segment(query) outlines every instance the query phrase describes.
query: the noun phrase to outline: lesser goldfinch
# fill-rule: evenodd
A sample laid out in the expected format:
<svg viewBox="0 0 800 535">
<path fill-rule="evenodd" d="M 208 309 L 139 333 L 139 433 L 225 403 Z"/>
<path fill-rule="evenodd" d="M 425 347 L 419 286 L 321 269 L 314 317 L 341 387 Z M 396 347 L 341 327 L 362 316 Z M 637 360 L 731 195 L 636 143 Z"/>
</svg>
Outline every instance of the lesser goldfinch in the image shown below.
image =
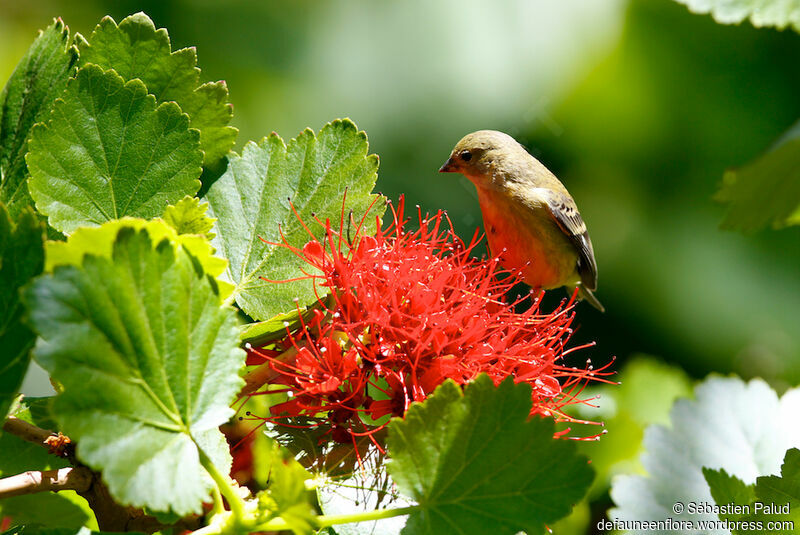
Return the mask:
<svg viewBox="0 0 800 535">
<path fill-rule="evenodd" d="M 559 180 L 541 163 L 527 152 L 524 147 L 507 134 L 498 131 L 482 130 L 467 135 L 457 143 L 449 158 L 439 171 L 462 173 L 476 186 L 490 251 L 499 257 L 501 265 L 507 269 L 521 272 L 523 280 L 534 289 L 549 289 L 563 286 L 578 287 L 580 295 L 601 312 L 605 310 L 592 292 L 597 286 L 597 268 L 591 241 L 584 222 L 571 195 Z"/>
</svg>

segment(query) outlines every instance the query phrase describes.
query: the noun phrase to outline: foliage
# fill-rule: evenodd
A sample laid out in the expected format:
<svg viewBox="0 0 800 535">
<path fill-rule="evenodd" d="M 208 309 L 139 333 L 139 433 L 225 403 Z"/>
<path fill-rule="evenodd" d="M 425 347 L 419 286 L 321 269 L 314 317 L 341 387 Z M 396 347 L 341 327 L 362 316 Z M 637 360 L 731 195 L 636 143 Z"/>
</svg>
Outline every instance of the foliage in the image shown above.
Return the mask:
<svg viewBox="0 0 800 535">
<path fill-rule="evenodd" d="M 732 169 L 725 173 L 722 187 L 716 194 L 715 199 L 728 204 L 728 212 L 723 223 L 724 228 L 746 231 L 759 230 L 768 225 L 778 228 L 800 224 L 800 120 L 763 155 L 739 169 Z"/>
<path fill-rule="evenodd" d="M 800 223 L 800 126 L 799 120 L 761 156 L 739 169 L 731 169 L 725 173 L 722 185 L 714 199 L 729 205 L 727 214 L 722 224 L 723 228 L 744 231 L 757 231 L 768 225 L 779 228 Z M 788 26 L 800 32 L 800 2 L 794 0 L 675 0 L 686 5 L 692 11 L 698 13 L 711 13 L 716 21 L 724 24 L 739 23 L 748 18 L 755 27 L 772 26 L 783 29 Z"/>
<path fill-rule="evenodd" d="M 374 193 L 378 164 L 365 135 L 350 119 L 338 119 L 285 142 L 275 133 L 231 153 L 236 135 L 225 81 L 203 83 L 194 47 L 173 50 L 169 35 L 142 12 L 116 22 L 106 16 L 88 37 L 71 36 L 60 18 L 39 34 L 0 94 L 0 413 L 11 423 L 27 421 L 49 438 L 27 438 L 18 430 L 0 433 L 0 478 L 55 469 L 92 469 L 92 482 L 111 494 L 37 492 L 0 500 L 0 524 L 11 534 L 87 535 L 109 531 L 108 505 L 133 518 L 151 518 L 153 531 L 239 534 L 284 531 L 305 534 L 539 533 L 584 528 L 594 519 L 612 481 L 615 520 L 675 518 L 674 502 L 739 503 L 750 511 L 691 516 L 734 523 L 734 535 L 777 518 L 800 523 L 800 449 L 800 428 L 795 424 L 800 390 L 790 389 L 780 398 L 763 381 L 713 377 L 697 387 L 694 400 L 672 401 L 690 393 L 685 372 L 654 360 L 638 359 L 624 368 L 616 383 L 584 389 L 587 380 L 604 380 L 605 369 L 571 367 L 574 303 L 553 307 L 512 293 L 517 280 L 499 272 L 496 261 L 472 258 L 479 239 L 462 243 L 445 213 L 419 217 L 419 243 L 401 232 L 390 241 L 397 253 L 390 261 L 381 227 L 385 199 Z M 800 223 L 798 124 L 759 158 L 727 173 L 717 199 L 728 204 L 725 227 L 748 231 Z M 798 28 L 798 8 L 793 2 L 681 0 L 693 10 L 711 12 L 718 21 Z M 612 92 L 624 106 L 601 106 L 589 98 L 590 112 L 650 116 L 639 91 L 613 78 Z M 17 395 L 32 355 L 47 371 L 58 395 L 37 401 Z M 676 301 L 693 292 L 672 280 L 624 281 L 649 310 L 666 308 L 648 290 L 663 285 Z M 674 251 L 649 242 L 624 262 L 636 270 Z M 575 445 L 572 424 L 605 419 L 607 434 Z M 669 188 L 660 187 L 657 202 L 670 217 L 669 231 L 700 224 L 675 215 Z M 424 159 L 433 134 L 417 127 L 406 159 Z M 611 150 L 622 152 L 637 132 L 620 128 Z M 686 305 L 671 320 L 693 326 L 699 312 Z M 756 503 L 787 503 L 790 513 L 758 510 Z M 596 165 L 591 174 L 603 185 L 616 173 Z M 672 63 L 657 53 L 641 52 L 643 64 Z M 650 153 L 641 156 L 653 169 L 673 171 Z M 702 139 L 703 118 L 688 112 L 699 133 L 686 144 Z M 430 249 L 432 235 L 448 242 L 448 248 Z M 395 229 L 406 222 L 394 212 Z"/>
<path fill-rule="evenodd" d="M 646 429 L 644 441 L 646 451 L 641 460 L 648 476 L 632 475 L 618 477 L 612 484 L 611 495 L 617 507 L 610 512 L 617 520 L 662 520 L 670 517 L 676 520 L 714 520 L 717 516 L 710 512 L 693 513 L 687 509 L 681 513 L 672 509 L 676 502 L 714 503 L 703 469 L 723 470 L 750 485 L 760 476 L 777 472 L 785 451 L 800 444 L 800 427 L 793 416 L 800 408 L 800 389 L 789 390 L 780 398 L 763 381 L 753 380 L 748 383 L 736 378 L 712 377 L 697 387 L 694 400 L 678 400 L 671 411 L 671 429 L 656 424 Z M 715 487 L 722 488 L 722 481 Z"/>
<path fill-rule="evenodd" d="M 228 125 L 233 115 L 232 105 L 227 102 L 228 92 L 224 82 L 210 82 L 201 85 L 199 81 L 200 69 L 196 67 L 196 53 L 194 48 L 185 48 L 172 53 L 168 34 L 165 29 L 157 30 L 147 14 L 138 13 L 125 18 L 118 26 L 111 17 L 106 17 L 97 25 L 88 41 L 79 39 L 80 65 L 95 64 L 107 69 L 112 69 L 126 80 L 140 79 L 160 103 L 174 100 L 190 118 L 190 126 L 200 131 L 200 147 L 204 153 L 203 166 L 217 167 L 232 147 L 238 130 Z"/>
<path fill-rule="evenodd" d="M 195 260 L 200 263 L 205 273 L 214 277 L 220 277 L 228 265 L 224 259 L 214 255 L 214 250 L 204 236 L 195 234 L 181 233 L 172 226 L 157 218 L 149 221 L 132 218 L 123 218 L 110 221 L 99 227 L 81 227 L 63 241 L 46 241 L 45 246 L 46 253 L 45 272 L 52 272 L 57 265 L 81 265 L 84 255 L 89 254 L 111 258 L 113 245 L 120 230 L 127 228 L 138 230 L 146 229 L 154 245 L 165 239 L 178 244 L 190 253 Z M 216 283 L 221 298 L 228 299 L 233 287 L 224 281 L 217 279 Z"/>
<path fill-rule="evenodd" d="M 93 64 L 82 68 L 68 84 L 65 93 L 56 102 L 49 120 L 32 129 L 27 160 L 31 171 L 30 190 L 39 211 L 48 216 L 51 225 L 64 233 L 70 233 L 81 226 L 96 225 L 128 215 L 147 218 L 161 215 L 165 205 L 176 202 L 186 195 L 192 195 L 200 188 L 201 156 L 197 132 L 189 129 L 188 119 L 176 104 L 169 102 L 156 107 L 156 102 L 140 80 L 125 81 L 113 71 L 104 71 Z"/>
<path fill-rule="evenodd" d="M 269 439 L 263 451 L 270 476 L 270 486 L 258 496 L 259 504 L 268 514 L 263 517 L 261 521 L 266 521 L 276 518 L 282 519 L 296 533 L 312 533 L 316 524 L 315 514 L 309 491 L 306 487 L 306 481 L 310 479 L 310 475 L 292 455 L 290 451 L 285 448 L 281 448 L 277 442 Z"/>
<path fill-rule="evenodd" d="M 38 279 L 26 294 L 32 322 L 40 337 L 34 353 L 38 362 L 65 387 L 53 408 L 61 428 L 80 443 L 82 459 L 102 471 L 112 493 L 124 503 L 181 514 L 199 513 L 212 484 L 202 467 L 211 460 L 224 471 L 231 461 L 218 427 L 233 414 L 228 406 L 242 384 L 236 373 L 243 363 L 244 353 L 239 349 L 233 309 L 221 308 L 217 287 L 190 254 L 164 240 L 154 248 L 148 232 L 124 228 L 116 237 L 111 259 L 85 254 L 81 266 L 58 266 L 53 273 Z"/>
<path fill-rule="evenodd" d="M 206 216 L 208 205 L 207 203 L 201 203 L 200 200 L 194 197 L 186 196 L 174 205 L 167 206 L 162 217 L 166 223 L 173 227 L 179 235 L 188 234 L 200 234 L 210 241 L 215 235 L 210 232 L 213 227 L 215 220 Z"/>
<path fill-rule="evenodd" d="M 800 485 L 800 450 L 793 448 L 787 451 L 784 458 L 780 476 L 774 475 L 758 477 L 755 483 L 750 485 L 722 470 L 704 469 L 704 474 L 712 495 L 717 505 L 729 505 L 734 504 L 740 506 L 739 512 L 731 506 L 725 513 L 720 513 L 720 519 L 729 522 L 731 532 L 737 535 L 748 532 L 764 533 L 773 532 L 790 534 L 797 532 L 794 528 L 800 521 Z M 768 522 L 781 522 L 780 527 L 767 528 Z"/>
<path fill-rule="evenodd" d="M 724 469 L 714 470 L 707 468 L 703 468 L 703 473 L 714 501 L 718 504 L 751 504 L 755 499 L 755 495 L 753 485 L 747 485 L 742 481 L 734 476 L 728 474 Z M 721 520 L 735 520 L 738 516 L 735 512 L 731 512 L 717 513 Z"/>
<path fill-rule="evenodd" d="M 201 84 L 193 47 L 172 51 L 168 35 L 141 12 L 119 22 L 105 17 L 89 37 L 71 37 L 60 20 L 39 36 L 4 89 L 0 122 L 0 202 L 0 250 L 2 373 L 1 412 L 16 404 L 0 442 L 0 476 L 29 471 L 92 469 L 91 487 L 49 494 L 30 481 L 24 489 L 32 494 L 3 500 L 1 512 L 12 522 L 8 533 L 96 533 L 109 530 L 111 514 L 151 522 L 154 530 L 183 530 L 187 524 L 203 534 L 286 530 L 306 534 L 344 524 L 398 519 L 396 531 L 425 533 L 432 524 L 448 530 L 496 528 L 511 533 L 523 527 L 533 533 L 568 513 L 589 485 L 593 473 L 572 443 L 554 438 L 554 423 L 529 415 L 548 412 L 531 403 L 531 386 L 500 380 L 511 373 L 480 376 L 464 390 L 448 382 L 387 431 L 367 418 L 374 431 L 343 445 L 322 428 L 316 435 L 270 430 L 254 442 L 259 473 L 256 488 L 239 487 L 230 477 L 248 458 L 226 441 L 244 382 L 245 348 L 256 341 L 275 351 L 282 335 L 305 337 L 309 319 L 326 315 L 330 301 L 307 278 L 310 269 L 295 253 L 312 241 L 311 232 L 339 222 L 338 236 L 353 248 L 378 229 L 385 204 L 373 191 L 379 158 L 370 154 L 366 136 L 350 119 L 334 119 L 316 134 L 309 128 L 286 145 L 276 134 L 246 146 L 241 155 L 229 152 L 237 131 L 228 125 L 232 114 L 224 82 Z M 347 479 L 364 470 L 367 455 L 377 476 L 388 480 L 385 455 L 392 457 L 391 475 L 407 495 L 385 508 L 361 508 L 344 499 L 345 512 L 319 514 L 324 476 Z M 48 372 L 58 394 L 51 399 L 19 401 L 17 392 L 31 356 Z M 553 376 L 536 396 L 553 397 L 564 367 L 531 355 L 527 366 L 542 366 Z M 422 452 L 436 452 L 429 459 L 438 475 L 460 468 L 456 481 L 430 480 L 413 465 Z M 568 330 L 563 327 L 564 342 L 543 347 L 551 359 L 562 359 Z M 480 521 L 470 528 L 458 508 L 474 509 Z M 494 306 L 494 299 L 477 298 L 475 308 Z M 508 306 L 503 322 L 521 318 Z M 207 182 L 203 198 L 198 197 L 201 175 Z M 260 320 L 241 328 L 242 318 Z M 581 381 L 566 383 L 567 395 Z M 580 369 L 579 380 L 595 374 Z"/>
<path fill-rule="evenodd" d="M 583 496 L 593 477 L 586 458 L 576 454 L 574 444 L 552 440 L 553 423 L 539 418 L 527 420 L 530 409 L 530 387 L 507 379 L 496 389 L 488 376 L 482 376 L 466 387 L 464 395 L 452 380 L 443 383 L 425 403 L 412 407 L 402 421 L 394 420 L 390 425 L 388 445 L 392 457 L 387 469 L 402 491 L 420 504 L 419 509 L 412 512 L 403 533 L 456 533 L 479 534 L 488 532 L 513 534 L 523 530 L 528 534 L 544 533 L 544 526 L 565 515 L 573 504 Z"/>
<path fill-rule="evenodd" d="M 70 76 L 74 73 L 77 60 L 77 50 L 70 44 L 69 31 L 61 19 L 57 19 L 49 27 L 42 31 L 20 62 L 0 95 L 0 202 L 4 202 L 14 217 L 22 207 L 32 205 L 26 182 L 28 175 L 25 159 L 28 150 L 27 141 L 32 126 L 45 118 L 51 109 L 55 98 L 63 91 Z"/>
<path fill-rule="evenodd" d="M 4 419 L 19 388 L 29 363 L 29 352 L 35 340 L 35 335 L 22 321 L 24 310 L 19 298 L 20 288 L 43 270 L 44 252 L 43 246 L 44 230 L 31 209 L 27 208 L 22 210 L 16 222 L 12 221 L 4 204 L 0 201 L 0 348 L 0 418 Z"/>
<path fill-rule="evenodd" d="M 206 196 L 210 206 L 210 215 L 217 218 L 215 226 L 216 237 L 213 243 L 229 261 L 228 279 L 236 285 L 235 300 L 245 313 L 257 320 L 266 320 L 286 310 L 286 304 L 296 298 L 302 306 L 316 299 L 311 281 L 292 281 L 264 291 L 267 284 L 261 277 L 277 281 L 294 279 L 304 263 L 288 250 L 274 246 L 284 239 L 293 247 L 302 247 L 311 237 L 300 221 L 339 221 L 342 213 L 349 214 L 352 210 L 355 228 L 375 199 L 371 192 L 377 178 L 378 157 L 368 154 L 367 136 L 348 120 L 337 120 L 325 126 L 317 136 L 310 128 L 287 144 L 275 133 L 257 143 L 246 144 L 241 156 L 232 153 L 227 171 L 211 186 Z M 382 208 L 373 210 L 366 220 L 368 228 L 375 230 L 374 218 L 382 214 Z M 343 204 L 342 197 L 346 194 L 347 203 Z"/>
</svg>

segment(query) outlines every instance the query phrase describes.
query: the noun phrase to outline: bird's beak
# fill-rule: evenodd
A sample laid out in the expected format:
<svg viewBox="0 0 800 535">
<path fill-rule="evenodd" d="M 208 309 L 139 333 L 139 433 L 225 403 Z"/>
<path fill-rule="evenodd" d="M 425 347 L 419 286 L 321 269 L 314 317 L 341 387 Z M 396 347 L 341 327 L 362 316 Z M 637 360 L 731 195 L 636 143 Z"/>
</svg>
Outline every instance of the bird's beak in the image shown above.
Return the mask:
<svg viewBox="0 0 800 535">
<path fill-rule="evenodd" d="M 451 157 L 444 163 L 439 170 L 440 173 L 453 172 L 457 172 L 457 168 L 455 162 L 454 162 L 452 157 Z"/>
</svg>

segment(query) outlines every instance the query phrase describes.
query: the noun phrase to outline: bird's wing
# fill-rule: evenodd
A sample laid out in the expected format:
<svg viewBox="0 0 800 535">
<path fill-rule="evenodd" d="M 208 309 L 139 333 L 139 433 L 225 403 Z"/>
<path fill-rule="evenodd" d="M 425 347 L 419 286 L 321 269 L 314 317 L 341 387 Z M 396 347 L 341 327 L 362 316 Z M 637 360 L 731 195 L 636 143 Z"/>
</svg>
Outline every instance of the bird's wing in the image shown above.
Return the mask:
<svg viewBox="0 0 800 535">
<path fill-rule="evenodd" d="M 590 290 L 595 290 L 597 286 L 597 268 L 591 241 L 584 222 L 573 199 L 568 194 L 543 188 L 544 197 L 550 214 L 562 232 L 566 235 L 576 248 L 579 254 L 578 263 L 578 271 L 583 285 Z"/>
</svg>

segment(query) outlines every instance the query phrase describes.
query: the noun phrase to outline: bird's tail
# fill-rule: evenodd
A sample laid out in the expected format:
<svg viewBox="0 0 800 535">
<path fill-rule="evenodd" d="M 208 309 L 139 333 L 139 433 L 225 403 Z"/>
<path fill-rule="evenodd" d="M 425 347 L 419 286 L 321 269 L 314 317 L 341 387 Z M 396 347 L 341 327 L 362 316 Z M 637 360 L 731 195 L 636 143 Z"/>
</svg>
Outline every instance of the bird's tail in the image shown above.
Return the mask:
<svg viewBox="0 0 800 535">
<path fill-rule="evenodd" d="M 584 299 L 595 308 L 601 312 L 606 312 L 603 306 L 590 290 L 582 285 L 578 285 L 579 294 L 579 298 Z"/>
</svg>

